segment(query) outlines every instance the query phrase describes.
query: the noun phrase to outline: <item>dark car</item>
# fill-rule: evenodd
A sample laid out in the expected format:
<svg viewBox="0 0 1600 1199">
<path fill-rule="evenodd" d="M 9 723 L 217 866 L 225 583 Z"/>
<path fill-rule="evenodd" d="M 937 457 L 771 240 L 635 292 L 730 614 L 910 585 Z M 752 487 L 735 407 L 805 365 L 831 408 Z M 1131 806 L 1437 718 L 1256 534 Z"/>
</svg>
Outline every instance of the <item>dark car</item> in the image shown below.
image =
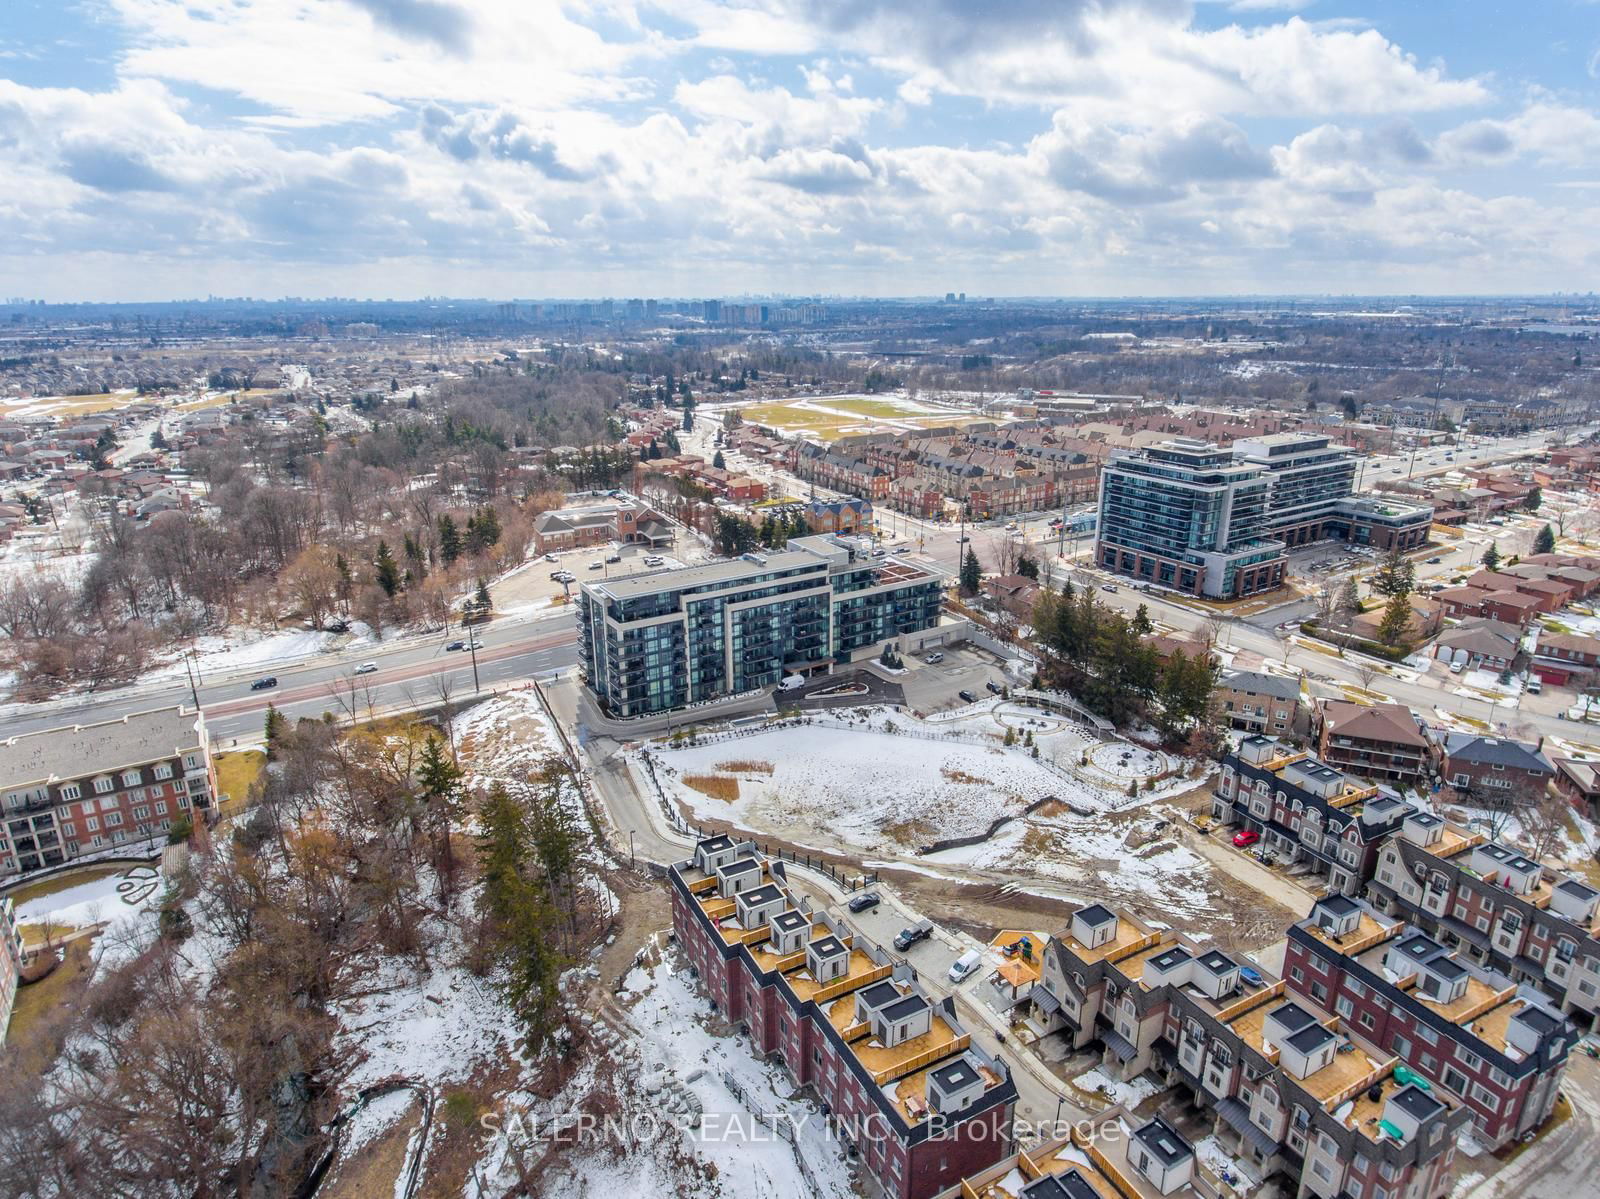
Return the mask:
<svg viewBox="0 0 1600 1199">
<path fill-rule="evenodd" d="M 1442 564 L 1442 557 L 1433 557 L 1426 560 L 1427 564 Z"/>
<path fill-rule="evenodd" d="M 991 680 L 986 683 L 986 687 L 989 692 L 998 696 L 1002 691 L 1002 686 Z"/>
<path fill-rule="evenodd" d="M 847 907 L 853 913 L 861 913 L 877 906 L 880 902 L 880 898 L 875 892 L 868 892 L 852 897 L 848 902 Z"/>
<path fill-rule="evenodd" d="M 445 646 L 446 651 L 463 651 L 466 647 L 466 642 L 463 640 L 455 640 Z"/>
<path fill-rule="evenodd" d="M 969 690 L 963 689 L 957 693 L 960 699 L 968 703 L 976 702 L 977 696 Z"/>
<path fill-rule="evenodd" d="M 273 688 L 278 685 L 278 681 L 275 676 L 266 676 L 252 681 L 250 685 L 250 690 L 255 691 Z"/>
<path fill-rule="evenodd" d="M 916 924 L 903 929 L 894 937 L 893 944 L 897 950 L 904 952 L 932 935 L 932 923 L 924 919 Z"/>
</svg>

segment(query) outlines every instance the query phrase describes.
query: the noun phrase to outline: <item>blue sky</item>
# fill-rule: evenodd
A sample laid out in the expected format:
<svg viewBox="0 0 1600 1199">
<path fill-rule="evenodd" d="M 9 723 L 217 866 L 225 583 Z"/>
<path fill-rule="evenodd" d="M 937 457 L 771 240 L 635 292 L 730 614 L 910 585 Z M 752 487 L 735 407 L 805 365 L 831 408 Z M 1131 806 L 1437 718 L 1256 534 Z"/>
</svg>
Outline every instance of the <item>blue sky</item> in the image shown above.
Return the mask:
<svg viewBox="0 0 1600 1199">
<path fill-rule="evenodd" d="M 0 294 L 66 300 L 242 295 L 686 295 L 747 293 L 1076 295 L 1254 292 L 1588 292 L 1600 266 L 1600 1 L 1389 0 L 1364 8 L 1339 0 L 171 0 L 11 0 L 0 28 L 0 157 L 11 169 L 0 199 Z"/>
</svg>

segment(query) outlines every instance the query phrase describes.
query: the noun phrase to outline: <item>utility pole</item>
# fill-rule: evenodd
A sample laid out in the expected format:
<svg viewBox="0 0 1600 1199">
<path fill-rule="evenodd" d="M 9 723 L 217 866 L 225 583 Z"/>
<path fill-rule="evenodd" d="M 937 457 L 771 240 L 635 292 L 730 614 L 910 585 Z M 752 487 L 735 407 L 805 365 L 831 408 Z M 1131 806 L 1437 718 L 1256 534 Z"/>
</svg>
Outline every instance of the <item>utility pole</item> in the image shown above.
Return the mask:
<svg viewBox="0 0 1600 1199">
<path fill-rule="evenodd" d="M 467 632 L 467 645 L 472 664 L 475 694 L 481 690 L 479 679 L 478 666 L 476 659 L 476 639 L 475 632 L 464 616 L 463 625 Z"/>
<path fill-rule="evenodd" d="M 196 665 L 191 672 L 191 659 L 195 651 L 191 650 L 184 658 L 186 676 L 190 685 L 192 698 L 196 712 L 200 711 L 200 703 L 197 692 L 197 677 L 198 669 Z"/>
</svg>

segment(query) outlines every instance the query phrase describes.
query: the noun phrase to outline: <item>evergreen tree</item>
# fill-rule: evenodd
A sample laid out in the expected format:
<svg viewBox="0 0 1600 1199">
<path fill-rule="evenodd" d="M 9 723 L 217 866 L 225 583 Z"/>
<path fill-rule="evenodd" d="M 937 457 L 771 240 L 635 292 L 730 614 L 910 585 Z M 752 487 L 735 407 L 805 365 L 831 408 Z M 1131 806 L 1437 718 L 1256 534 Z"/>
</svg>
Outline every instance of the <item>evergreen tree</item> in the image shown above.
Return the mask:
<svg viewBox="0 0 1600 1199">
<path fill-rule="evenodd" d="M 386 542 L 380 540 L 375 561 L 376 569 L 376 580 L 388 597 L 393 598 L 401 587 L 401 574 Z"/>
<path fill-rule="evenodd" d="M 440 559 L 448 566 L 452 564 L 460 557 L 462 550 L 462 542 L 459 530 L 453 518 L 447 514 L 441 514 L 437 521 Z"/>
<path fill-rule="evenodd" d="M 1404 594 L 1395 594 L 1390 600 L 1385 609 L 1378 628 L 1378 637 L 1382 643 L 1391 647 L 1400 645 L 1406 635 L 1412 619 L 1412 613 L 1408 596 Z"/>
<path fill-rule="evenodd" d="M 714 455 L 712 464 L 713 468 L 719 470 L 726 469 L 726 463 L 725 458 L 721 450 L 717 450 Z"/>
<path fill-rule="evenodd" d="M 404 555 L 410 564 L 407 569 L 408 577 L 418 579 L 425 577 L 426 571 L 424 551 L 419 541 L 411 533 L 406 533 L 404 537 Z"/>
<path fill-rule="evenodd" d="M 1534 545 L 1534 554 L 1546 554 L 1553 553 L 1556 548 L 1556 537 L 1551 524 L 1545 524 L 1538 533 Z"/>
<path fill-rule="evenodd" d="M 1535 484 L 1530 490 L 1523 506 L 1527 512 L 1536 512 L 1542 506 L 1542 488 Z"/>
<path fill-rule="evenodd" d="M 981 565 L 974 550 L 969 545 L 962 560 L 959 575 L 959 586 L 962 594 L 969 597 L 977 595 L 981 581 Z"/>
<path fill-rule="evenodd" d="M 1040 573 L 1040 567 L 1038 561 L 1024 552 L 1018 559 L 1016 570 L 1018 575 L 1033 580 L 1038 580 Z"/>
<path fill-rule="evenodd" d="M 1150 606 L 1142 603 L 1133 614 L 1133 623 L 1130 628 L 1140 637 L 1148 637 L 1155 628 L 1154 624 L 1150 624 Z"/>
<path fill-rule="evenodd" d="M 1348 616 L 1361 612 L 1361 602 L 1358 583 L 1356 579 L 1352 574 L 1346 581 L 1340 593 L 1337 606 L 1340 611 Z"/>
<path fill-rule="evenodd" d="M 454 892 L 455 866 L 451 829 L 460 796 L 460 785 L 464 773 L 446 753 L 438 737 L 430 735 L 425 742 L 417 772 L 417 782 L 426 805 L 428 820 L 438 844 L 436 866 L 441 900 L 448 909 Z"/>
<path fill-rule="evenodd" d="M 285 717 L 269 702 L 266 710 L 264 732 L 266 755 L 268 761 L 272 759 L 280 743 L 287 726 Z"/>
<path fill-rule="evenodd" d="M 1371 581 L 1372 590 L 1376 593 L 1389 597 L 1409 595 L 1415 586 L 1415 566 L 1396 545 L 1387 552 Z"/>
<path fill-rule="evenodd" d="M 683 431 L 688 432 L 693 430 L 694 424 L 694 413 L 692 407 L 686 404 L 683 412 L 682 427 Z"/>
<path fill-rule="evenodd" d="M 336 555 L 335 567 L 339 577 L 337 588 L 337 594 L 340 601 L 348 607 L 353 591 L 354 582 L 351 570 L 347 560 L 341 552 Z"/>
<path fill-rule="evenodd" d="M 1498 549 L 1491 541 L 1481 558 L 1482 565 L 1492 572 L 1498 570 L 1501 559 Z"/>
<path fill-rule="evenodd" d="M 486 581 L 480 577 L 474 597 L 473 604 L 480 618 L 485 617 L 492 611 L 492 599 Z"/>
</svg>

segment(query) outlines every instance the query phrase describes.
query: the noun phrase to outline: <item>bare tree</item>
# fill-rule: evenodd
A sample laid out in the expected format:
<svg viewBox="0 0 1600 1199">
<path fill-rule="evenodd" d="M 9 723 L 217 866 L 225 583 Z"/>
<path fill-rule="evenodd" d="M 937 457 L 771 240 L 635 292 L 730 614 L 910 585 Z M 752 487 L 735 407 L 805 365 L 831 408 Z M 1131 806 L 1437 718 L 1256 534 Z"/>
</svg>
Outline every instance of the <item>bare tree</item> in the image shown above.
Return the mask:
<svg viewBox="0 0 1600 1199">
<path fill-rule="evenodd" d="M 1376 677 L 1378 672 L 1375 665 L 1363 659 L 1358 659 L 1354 666 L 1354 672 L 1362 690 L 1370 693 L 1372 684 Z"/>
</svg>

